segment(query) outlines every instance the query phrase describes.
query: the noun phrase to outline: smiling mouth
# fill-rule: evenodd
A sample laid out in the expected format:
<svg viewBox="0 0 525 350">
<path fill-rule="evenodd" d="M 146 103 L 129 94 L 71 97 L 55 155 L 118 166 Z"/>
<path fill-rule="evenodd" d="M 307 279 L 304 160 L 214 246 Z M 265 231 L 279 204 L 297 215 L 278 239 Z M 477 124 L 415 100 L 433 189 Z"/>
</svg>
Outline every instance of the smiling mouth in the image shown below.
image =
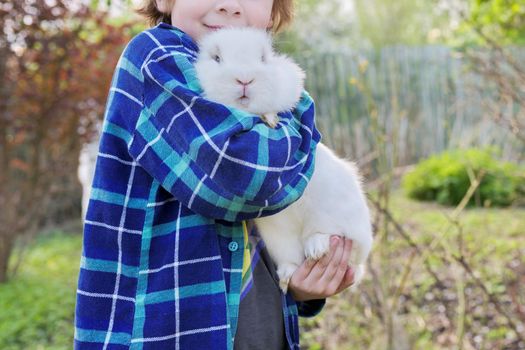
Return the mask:
<svg viewBox="0 0 525 350">
<path fill-rule="evenodd" d="M 205 24 L 203 25 L 209 29 L 214 30 L 218 30 L 224 27 L 220 26 L 213 26 Z"/>
</svg>

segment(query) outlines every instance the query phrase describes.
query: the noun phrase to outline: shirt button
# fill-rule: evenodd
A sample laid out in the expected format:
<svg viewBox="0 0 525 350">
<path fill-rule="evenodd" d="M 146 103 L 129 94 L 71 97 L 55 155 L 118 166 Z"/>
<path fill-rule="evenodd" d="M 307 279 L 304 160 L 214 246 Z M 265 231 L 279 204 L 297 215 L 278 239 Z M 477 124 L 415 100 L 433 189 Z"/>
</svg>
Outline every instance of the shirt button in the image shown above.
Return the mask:
<svg viewBox="0 0 525 350">
<path fill-rule="evenodd" d="M 238 243 L 233 241 L 229 243 L 228 248 L 231 252 L 237 251 L 238 249 Z"/>
</svg>

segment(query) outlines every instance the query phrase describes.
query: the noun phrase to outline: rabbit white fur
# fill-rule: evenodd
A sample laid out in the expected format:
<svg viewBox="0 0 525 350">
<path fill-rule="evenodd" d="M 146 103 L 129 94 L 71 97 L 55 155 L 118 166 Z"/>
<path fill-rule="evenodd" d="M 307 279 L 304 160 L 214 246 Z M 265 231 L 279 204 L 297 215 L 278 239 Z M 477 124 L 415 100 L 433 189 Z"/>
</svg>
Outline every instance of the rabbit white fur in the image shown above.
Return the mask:
<svg viewBox="0 0 525 350">
<path fill-rule="evenodd" d="M 329 237 L 335 234 L 353 239 L 353 246 L 349 263 L 355 270 L 355 287 L 362 278 L 365 270 L 364 264 L 372 247 L 372 231 L 369 212 L 357 168 L 353 163 L 340 159 L 325 145 L 319 144 L 316 151 L 315 170 L 309 183 L 300 199 L 285 209 L 274 215 L 255 219 L 255 223 L 267 247 L 269 253 L 276 264 L 281 288 L 286 292 L 290 278 L 299 265 L 307 258 L 318 259 L 329 251 Z M 195 67 L 206 97 L 214 101 L 239 108 L 255 114 L 274 115 L 278 112 L 292 109 L 298 101 L 303 87 L 304 73 L 291 59 L 273 52 L 270 37 L 263 31 L 246 28 L 231 28 L 219 30 L 208 35 L 199 43 L 200 51 Z M 244 88 L 238 81 L 251 83 Z M 248 98 L 239 99 L 243 95 Z"/>
</svg>

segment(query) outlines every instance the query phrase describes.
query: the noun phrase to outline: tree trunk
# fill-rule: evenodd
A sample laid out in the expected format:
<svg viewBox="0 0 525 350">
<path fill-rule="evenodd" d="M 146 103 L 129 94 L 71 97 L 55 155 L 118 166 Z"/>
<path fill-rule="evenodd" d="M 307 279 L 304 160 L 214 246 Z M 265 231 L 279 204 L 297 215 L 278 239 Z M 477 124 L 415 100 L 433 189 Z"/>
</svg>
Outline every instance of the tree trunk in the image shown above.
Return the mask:
<svg viewBox="0 0 525 350">
<path fill-rule="evenodd" d="M 7 282 L 8 276 L 8 266 L 9 258 L 11 254 L 14 244 L 14 239 L 9 234 L 3 230 L 0 233 L 0 284 Z"/>
<path fill-rule="evenodd" d="M 6 68 L 7 62 L 10 52 L 6 42 L 0 39 L 0 209 L 0 247 L 0 283 L 6 282 L 8 277 L 8 261 L 14 245 L 14 238 L 12 234 L 9 217 L 12 215 L 12 209 L 7 205 L 13 205 L 10 201 L 8 181 L 9 177 L 10 148 L 7 137 L 8 129 L 8 102 L 11 89 L 7 83 Z"/>
<path fill-rule="evenodd" d="M 3 46 L 0 41 L 0 186 L 5 186 L 5 181 L 7 181 L 7 174 L 9 161 L 8 156 L 7 129 L 8 124 L 7 119 L 7 103 L 9 95 L 9 90 L 8 85 L 6 82 L 6 71 L 7 59 L 9 55 L 8 48 Z"/>
</svg>

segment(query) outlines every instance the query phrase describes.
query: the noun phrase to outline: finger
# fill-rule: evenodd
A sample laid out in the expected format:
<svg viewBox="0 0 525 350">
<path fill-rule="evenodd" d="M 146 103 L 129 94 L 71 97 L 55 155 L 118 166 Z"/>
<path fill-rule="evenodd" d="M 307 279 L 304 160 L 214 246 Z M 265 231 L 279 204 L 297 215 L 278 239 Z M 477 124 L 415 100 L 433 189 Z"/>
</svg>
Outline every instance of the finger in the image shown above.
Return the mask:
<svg viewBox="0 0 525 350">
<path fill-rule="evenodd" d="M 327 286 L 338 273 L 340 275 L 339 279 L 336 284 L 334 290 L 339 284 L 346 270 L 346 264 L 343 264 L 343 270 L 339 271 L 342 258 L 344 254 L 345 248 L 348 244 L 345 239 L 340 239 L 332 258 L 320 279 L 321 285 Z"/>
<path fill-rule="evenodd" d="M 345 273 L 344 277 L 339 286 L 337 289 L 336 294 L 340 292 L 354 284 L 354 280 L 355 274 L 354 270 L 350 267 L 348 267 Z"/>
<path fill-rule="evenodd" d="M 333 236 L 330 241 L 330 249 L 328 253 L 320 259 L 318 260 L 308 259 L 303 262 L 293 274 L 290 280 L 290 286 L 301 288 L 305 286 L 312 290 L 315 290 L 319 288 L 318 282 L 319 278 L 322 274 L 325 268 L 320 265 L 325 263 L 326 259 L 330 259 L 331 255 L 333 255 L 334 247 L 336 247 L 339 237 Z M 319 265 L 319 260 L 324 261 Z"/>
<path fill-rule="evenodd" d="M 348 261 L 349 255 L 351 251 L 352 245 L 352 241 L 348 239 L 345 239 L 341 242 L 340 249 L 339 259 L 336 259 L 334 254 L 334 259 L 331 260 L 330 266 L 325 272 L 321 279 L 321 284 L 325 286 L 325 290 L 327 294 L 335 294 L 342 282 L 346 272 L 348 268 Z"/>
<path fill-rule="evenodd" d="M 350 258 L 351 253 L 353 246 L 353 242 L 351 239 L 345 238 L 345 243 L 344 252 L 340 262 L 341 265 L 344 266 L 344 270 L 346 271 L 346 267 L 348 267 L 348 265 Z"/>
<path fill-rule="evenodd" d="M 296 281 L 304 280 L 311 272 L 316 262 L 315 260 L 307 259 L 297 268 L 297 269 L 292 276 L 292 278 Z"/>
<path fill-rule="evenodd" d="M 310 273 L 307 277 L 309 283 L 318 283 L 320 278 L 324 273 L 330 262 L 337 248 L 338 243 L 340 238 L 336 236 L 332 236 L 330 239 L 330 248 L 329 252 L 320 259 L 316 261 Z"/>
</svg>

